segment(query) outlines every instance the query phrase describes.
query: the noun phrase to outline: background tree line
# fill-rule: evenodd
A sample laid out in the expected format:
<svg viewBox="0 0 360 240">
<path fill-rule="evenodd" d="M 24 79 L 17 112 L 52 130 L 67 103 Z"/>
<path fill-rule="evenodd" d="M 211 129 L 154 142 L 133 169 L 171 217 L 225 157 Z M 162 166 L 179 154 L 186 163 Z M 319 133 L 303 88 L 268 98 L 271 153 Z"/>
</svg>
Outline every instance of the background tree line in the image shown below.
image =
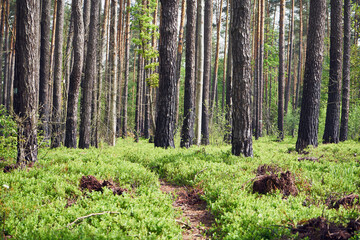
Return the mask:
<svg viewBox="0 0 360 240">
<path fill-rule="evenodd" d="M 62 145 L 72 148 L 98 147 L 102 141 L 114 146 L 117 137 L 133 137 L 137 142 L 141 136 L 161 147 L 175 147 L 174 136 L 180 136 L 182 147 L 220 142 L 233 142 L 233 154 L 252 155 L 251 136 L 276 135 L 280 141 L 285 135 L 299 136 L 297 149 L 301 150 L 308 145 L 317 145 L 318 134 L 326 142 L 359 138 L 360 94 L 360 62 L 359 35 L 360 12 L 359 1 L 342 0 L 321 1 L 323 12 L 314 12 L 313 0 L 259 0 L 245 1 L 242 5 L 238 1 L 222 0 L 213 1 L 193 0 L 158 1 L 154 0 L 61 0 L 25 1 L 3 0 L 0 7 L 0 79 L 0 101 L 18 123 L 19 161 L 36 161 L 37 149 L 41 144 L 55 148 Z M 248 141 L 247 150 L 235 151 L 234 139 L 239 139 L 240 144 Z M 245 131 L 245 125 L 249 130 L 246 135 L 238 136 L 237 128 Z M 321 39 L 311 39 L 313 32 L 321 31 Z M 309 21 L 317 14 L 323 17 Z M 308 85 L 309 78 L 315 80 Z M 244 17 L 238 12 L 245 12 Z"/>
</svg>

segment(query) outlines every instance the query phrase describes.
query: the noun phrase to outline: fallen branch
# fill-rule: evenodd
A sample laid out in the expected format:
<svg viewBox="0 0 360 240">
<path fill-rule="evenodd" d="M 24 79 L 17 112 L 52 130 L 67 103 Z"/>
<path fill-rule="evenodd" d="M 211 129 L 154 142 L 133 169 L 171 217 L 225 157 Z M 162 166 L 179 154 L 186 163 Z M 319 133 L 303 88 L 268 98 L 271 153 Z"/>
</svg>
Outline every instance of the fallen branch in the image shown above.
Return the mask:
<svg viewBox="0 0 360 240">
<path fill-rule="evenodd" d="M 77 222 L 90 217 L 95 216 L 107 214 L 121 214 L 118 212 L 105 211 L 107 212 L 95 213 L 94 213 L 84 216 L 78 218 L 74 221 L 70 223 L 65 227 L 69 228 L 72 225 L 76 223 L 77 223 Z"/>
<path fill-rule="evenodd" d="M 256 177 L 245 182 L 241 187 L 242 191 L 244 188 L 247 184 L 256 180 L 259 179 L 259 176 L 256 176 Z"/>
<path fill-rule="evenodd" d="M 182 221 L 176 219 L 175 221 L 180 224 L 184 225 L 186 228 L 191 229 L 193 228 L 189 225 L 189 224 Z"/>
<path fill-rule="evenodd" d="M 208 167 L 206 167 L 206 168 L 198 172 L 194 175 L 194 181 L 198 175 L 202 173 L 208 169 Z"/>
</svg>

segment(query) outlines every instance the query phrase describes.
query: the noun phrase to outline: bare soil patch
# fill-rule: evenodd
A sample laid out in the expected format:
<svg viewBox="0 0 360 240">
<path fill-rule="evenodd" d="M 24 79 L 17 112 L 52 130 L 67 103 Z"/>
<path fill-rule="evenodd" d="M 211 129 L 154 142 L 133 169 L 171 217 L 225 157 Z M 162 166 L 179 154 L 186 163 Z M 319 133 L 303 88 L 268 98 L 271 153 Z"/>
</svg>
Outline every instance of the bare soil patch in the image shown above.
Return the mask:
<svg viewBox="0 0 360 240">
<path fill-rule="evenodd" d="M 351 220 L 346 227 L 340 224 L 336 224 L 327 220 L 323 217 L 314 218 L 309 220 L 305 222 L 300 222 L 296 228 L 292 229 L 292 233 L 294 234 L 298 233 L 300 238 L 307 238 L 311 240 L 333 239 L 342 240 L 346 240 L 350 238 L 355 235 L 356 231 L 360 231 L 360 222 L 357 220 Z"/>
<path fill-rule="evenodd" d="M 207 203 L 200 198 L 204 193 L 202 189 L 196 188 L 190 188 L 173 185 L 166 182 L 162 180 L 160 180 L 161 187 L 159 188 L 165 193 L 173 195 L 174 201 L 173 206 L 178 209 L 182 209 L 182 217 L 176 220 L 184 228 L 183 235 L 183 239 L 211 239 L 209 231 L 211 227 L 215 222 L 214 216 L 207 209 Z"/>
<path fill-rule="evenodd" d="M 297 196 L 298 190 L 294 182 L 293 174 L 289 171 L 284 172 L 280 172 L 280 178 L 278 172 L 282 170 L 276 166 L 262 165 L 257 170 L 257 176 L 253 184 L 253 193 L 258 192 L 256 193 L 265 194 L 276 191 L 276 190 L 280 190 L 285 197 L 290 195 Z"/>
<path fill-rule="evenodd" d="M 276 174 L 282 171 L 283 170 L 279 167 L 275 165 L 269 165 L 266 164 L 259 166 L 256 171 L 256 175 L 259 176 L 269 174 Z"/>
<path fill-rule="evenodd" d="M 21 164 L 15 163 L 17 164 L 12 164 L 4 166 L 3 171 L 5 173 L 9 173 L 16 169 L 23 169 L 27 168 L 27 170 L 28 172 L 30 168 L 34 167 L 34 162 L 30 162 L 26 164 Z"/>
<path fill-rule="evenodd" d="M 112 190 L 114 195 L 122 195 L 124 191 L 125 192 L 127 192 L 129 191 L 125 188 L 118 187 L 113 181 L 109 180 L 100 181 L 96 179 L 96 177 L 95 177 L 91 175 L 87 176 L 82 176 L 82 178 L 80 180 L 80 187 L 82 191 L 87 190 L 89 190 L 89 192 L 95 191 L 99 191 L 102 192 L 104 187 L 106 187 Z"/>
<path fill-rule="evenodd" d="M 345 196 L 341 198 L 337 198 L 331 197 L 330 198 L 326 200 L 326 204 L 329 208 L 333 208 L 337 209 L 341 206 L 343 206 L 346 208 L 353 207 L 355 206 L 360 207 L 359 196 L 360 195 L 354 194 L 348 194 L 350 195 L 345 195 Z"/>
</svg>

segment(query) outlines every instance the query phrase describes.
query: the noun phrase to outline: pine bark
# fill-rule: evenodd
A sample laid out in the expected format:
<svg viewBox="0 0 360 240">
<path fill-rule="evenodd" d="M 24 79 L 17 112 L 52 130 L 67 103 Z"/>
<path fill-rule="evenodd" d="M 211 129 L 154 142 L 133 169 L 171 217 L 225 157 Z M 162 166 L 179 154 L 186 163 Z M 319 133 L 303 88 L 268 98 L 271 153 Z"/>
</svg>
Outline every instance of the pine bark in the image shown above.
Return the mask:
<svg viewBox="0 0 360 240">
<path fill-rule="evenodd" d="M 9 106 L 8 101 L 8 93 L 9 77 L 9 65 L 10 67 L 9 61 L 10 57 L 9 50 L 10 52 L 9 41 L 9 18 L 10 4 L 9 0 L 5 1 L 7 2 L 4 1 L 4 12 L 5 10 L 4 17 L 4 23 L 5 27 L 4 34 L 4 41 L 3 52 L 4 64 L 3 85 L 3 89 L 2 104 L 6 106 L 7 110 L 10 110 L 11 106 Z"/>
<path fill-rule="evenodd" d="M 303 51 L 303 7 L 302 0 L 299 0 L 299 44 L 299 54 L 297 74 L 298 78 L 297 76 L 296 94 L 295 98 L 294 109 L 297 109 L 299 105 L 299 97 L 300 89 L 302 78 L 302 71 Z"/>
<path fill-rule="evenodd" d="M 3 49 L 3 43 L 4 31 L 6 11 L 6 0 L 4 0 L 0 5 L 1 10 L 0 21 L 0 51 L 4 50 Z M 0 54 L 0 93 L 0 103 L 2 103 L 3 95 L 4 94 L 3 91 L 3 54 Z"/>
<path fill-rule="evenodd" d="M 118 0 L 111 0 L 111 8 L 110 31 L 109 55 L 110 79 L 110 87 L 111 91 L 110 100 L 109 126 L 110 129 L 108 143 L 109 145 L 114 146 L 116 138 L 116 110 L 117 88 L 117 56 L 117 38 L 116 40 L 117 32 L 117 8 Z"/>
<path fill-rule="evenodd" d="M 130 8 L 131 0 L 127 0 L 126 20 L 125 39 L 125 65 L 124 80 L 123 101 L 123 114 L 122 133 L 122 137 L 125 138 L 127 137 L 128 119 L 128 92 L 129 74 L 129 70 L 130 42 Z"/>
<path fill-rule="evenodd" d="M 18 133 L 18 143 L 17 147 L 18 151 L 17 156 L 17 163 L 23 165 L 29 162 L 36 162 L 37 160 L 38 145 L 37 140 L 37 121 L 38 101 L 36 91 L 39 79 L 39 62 L 40 22 L 40 2 L 36 0 L 25 0 L 16 2 L 17 22 L 17 39 L 15 47 L 16 51 L 15 59 L 14 100 L 14 108 L 15 112 L 19 118 Z"/>
<path fill-rule="evenodd" d="M 49 0 L 42 1 L 41 26 L 41 36 L 40 59 L 40 71 L 39 102 L 39 106 L 40 118 L 42 122 L 41 128 L 43 132 L 44 140 L 48 141 L 50 137 L 50 130 L 49 125 L 50 115 L 49 94 L 50 72 L 50 41 L 49 43 L 50 35 L 50 21 L 51 1 Z"/>
<path fill-rule="evenodd" d="M 177 54 L 177 58 L 176 67 L 177 65 L 176 74 L 177 81 L 176 98 L 176 116 L 175 120 L 177 125 L 179 118 L 179 108 L 180 88 L 180 80 L 181 66 L 183 49 L 183 45 L 184 25 L 185 20 L 186 4 L 186 0 L 182 0 L 181 11 L 180 25 L 178 43 Z"/>
<path fill-rule="evenodd" d="M 201 145 L 209 145 L 209 126 L 211 103 L 210 97 L 211 75 L 211 66 L 212 44 L 212 23 L 213 5 L 212 1 L 205 1 L 204 24 L 204 64 L 203 87 L 202 107 L 201 128 Z M 212 97 L 216 95 L 211 94 Z"/>
<path fill-rule="evenodd" d="M 282 141 L 284 137 L 284 36 L 285 28 L 284 24 L 285 12 L 285 0 L 281 0 L 280 3 L 280 19 L 279 24 L 280 28 L 279 35 L 279 64 L 278 85 L 278 122 L 279 140 Z"/>
<path fill-rule="evenodd" d="M 294 32 L 294 0 L 292 0 L 291 16 L 290 29 L 289 33 L 288 58 L 288 69 L 287 80 L 285 86 L 285 105 L 284 107 L 285 115 L 287 114 L 289 105 L 290 97 L 290 93 L 292 70 L 293 52 Z"/>
<path fill-rule="evenodd" d="M 310 6 L 309 23 L 307 39 L 307 45 L 303 93 L 297 142 L 296 145 L 296 150 L 299 152 L 303 151 L 308 145 L 313 145 L 315 148 L 318 144 L 318 129 L 319 119 L 320 97 L 320 91 L 322 71 L 323 55 L 325 30 L 326 10 L 326 0 L 310 0 Z"/>
<path fill-rule="evenodd" d="M 228 41 L 228 35 L 229 17 L 229 8 L 230 4 L 228 3 L 231 1 L 227 0 L 226 6 L 227 6 L 226 14 L 226 18 L 225 23 L 226 21 L 225 38 L 224 54 L 223 63 L 223 79 L 222 84 L 223 82 L 222 95 L 222 108 L 223 112 L 226 112 L 225 105 L 226 86 L 226 75 L 227 63 L 226 65 L 227 59 Z"/>
<path fill-rule="evenodd" d="M 203 87 L 204 65 L 204 0 L 197 0 L 197 32 L 196 36 L 197 42 L 196 50 L 197 48 L 196 59 L 196 97 L 195 95 L 196 101 L 195 112 L 196 116 L 195 123 L 195 130 L 196 144 L 200 146 L 201 140 L 201 131 L 202 119 Z"/>
<path fill-rule="evenodd" d="M 343 0 L 331 0 L 331 16 L 330 51 L 330 71 L 329 75 L 328 96 L 327 109 L 326 116 L 325 129 L 323 139 L 324 143 L 339 143 L 339 131 L 340 113 L 340 109 L 341 95 L 340 95 L 342 72 L 342 4 Z"/>
<path fill-rule="evenodd" d="M 62 99 L 61 93 L 62 71 L 63 47 L 63 37 L 64 15 L 64 8 L 65 0 L 57 0 L 56 26 L 54 50 L 54 71 L 53 88 L 52 121 L 52 126 L 51 147 L 56 148 L 60 146 L 62 142 L 61 133 L 61 109 L 62 103 L 61 105 Z"/>
<path fill-rule="evenodd" d="M 213 81 L 212 86 L 211 97 L 210 101 L 211 103 L 210 105 L 211 107 L 213 113 L 215 108 L 218 91 L 218 75 L 219 59 L 220 45 L 220 41 L 221 21 L 223 0 L 220 1 L 219 12 L 219 17 L 217 21 L 217 27 L 216 40 L 215 61 L 214 66 Z"/>
<path fill-rule="evenodd" d="M 135 120 L 135 141 L 138 142 L 141 135 L 141 131 L 142 113 L 142 106 L 143 78 L 143 59 L 141 54 L 139 54 L 138 57 L 138 62 L 137 73 L 138 71 L 137 78 L 137 88 L 136 101 Z"/>
<path fill-rule="evenodd" d="M 70 77 L 69 90 L 67 110 L 66 125 L 65 142 L 65 146 L 69 148 L 76 148 L 77 144 L 77 123 L 78 105 L 79 93 L 81 78 L 83 67 L 84 41 L 84 28 L 82 6 L 82 0 L 73 0 L 72 5 L 72 16 L 74 27 L 74 38 L 73 42 L 74 60 L 73 68 Z"/>
<path fill-rule="evenodd" d="M 289 36 L 290 41 L 289 42 L 288 64 L 288 72 L 285 90 L 285 104 L 284 108 L 285 114 L 286 115 L 288 111 L 288 109 L 290 98 L 290 94 L 292 71 L 293 51 L 294 30 L 294 0 L 292 0 L 292 9 L 291 20 Z"/>
<path fill-rule="evenodd" d="M 93 89 L 94 83 L 97 77 L 97 48 L 98 34 L 99 12 L 99 0 L 91 0 L 91 9 L 89 29 L 93 29 L 89 32 L 89 36 L 87 44 L 87 52 L 86 61 L 84 82 L 82 90 L 81 109 L 81 120 L 80 127 L 79 144 L 79 148 L 89 148 L 90 144 L 91 128 L 91 120 L 92 118 L 91 113 L 91 109 Z"/>
<path fill-rule="evenodd" d="M 234 85 L 233 94 L 233 115 L 232 148 L 232 153 L 237 156 L 242 155 L 249 157 L 253 156 L 252 142 L 251 119 L 251 64 L 250 60 L 251 56 L 250 43 L 251 34 L 250 36 L 251 4 L 251 0 L 232 0 L 233 12 L 233 20 L 231 28 L 232 39 L 233 63 L 235 67 L 233 69 L 233 81 Z"/>
<path fill-rule="evenodd" d="M 157 106 L 156 129 L 154 143 L 156 147 L 161 147 L 165 148 L 170 147 L 175 147 L 174 142 L 175 109 L 176 87 L 176 45 L 178 17 L 178 0 L 161 0 L 161 14 L 160 33 L 159 56 L 160 54 L 159 63 L 159 92 Z"/>
<path fill-rule="evenodd" d="M 187 10 L 186 41 L 187 44 L 186 49 L 186 59 L 184 99 L 184 117 L 182 129 L 181 134 L 181 141 L 180 146 L 182 147 L 189 148 L 193 143 L 194 135 L 195 105 L 194 101 L 195 89 L 195 59 L 196 51 L 195 47 L 196 41 L 195 42 L 196 24 L 196 0 L 187 0 Z"/>
<path fill-rule="evenodd" d="M 339 141 L 346 141 L 348 137 L 348 131 L 349 111 L 350 89 L 350 72 L 351 40 L 351 0 L 344 0 L 344 34 L 343 65 L 343 71 L 342 94 L 342 108 L 341 117 L 340 136 Z"/>
<path fill-rule="evenodd" d="M 100 48 L 98 53 L 99 59 L 98 75 L 97 82 L 97 90 L 96 94 L 97 102 L 97 107 L 95 110 L 95 117 L 96 115 L 95 123 L 94 140 L 93 140 L 95 148 L 99 146 L 100 136 L 101 115 L 103 91 L 103 84 L 104 70 L 105 68 L 102 63 L 106 61 L 106 57 L 107 39 L 106 39 L 108 27 L 109 4 L 110 0 L 105 0 L 104 5 L 104 11 L 102 25 L 101 29 Z"/>
<path fill-rule="evenodd" d="M 233 108 L 232 97 L 232 88 L 233 84 L 232 80 L 233 74 L 233 69 L 232 48 L 232 36 L 229 31 L 228 56 L 227 60 L 226 77 L 226 116 L 225 114 L 226 124 L 225 130 L 224 141 L 227 143 L 231 143 L 232 135 L 232 112 Z M 232 6 L 231 1 L 233 0 L 228 0 L 230 4 L 227 5 L 230 9 L 229 14 L 230 12 L 230 27 L 231 29 L 232 21 Z"/>
</svg>

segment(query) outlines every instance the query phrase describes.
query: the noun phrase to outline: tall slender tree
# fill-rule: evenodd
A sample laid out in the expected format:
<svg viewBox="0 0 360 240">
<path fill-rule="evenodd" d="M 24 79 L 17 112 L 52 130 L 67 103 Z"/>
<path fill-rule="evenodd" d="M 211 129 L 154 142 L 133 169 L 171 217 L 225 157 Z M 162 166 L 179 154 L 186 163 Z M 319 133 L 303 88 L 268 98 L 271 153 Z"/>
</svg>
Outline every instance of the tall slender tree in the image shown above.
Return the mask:
<svg viewBox="0 0 360 240">
<path fill-rule="evenodd" d="M 320 97 L 320 93 L 322 69 L 324 42 L 325 31 L 326 7 L 326 0 L 311 0 L 310 3 L 309 26 L 308 25 L 307 43 L 306 58 L 304 78 L 304 85 L 300 116 L 298 139 L 297 138 L 296 149 L 299 153 L 309 145 L 313 145 L 315 148 L 318 144 L 318 129 L 319 119 Z"/>
<path fill-rule="evenodd" d="M 224 54 L 223 63 L 223 78 L 222 85 L 223 83 L 222 94 L 222 109 L 224 112 L 226 111 L 225 106 L 226 85 L 226 78 L 227 58 L 228 38 L 229 17 L 229 8 L 230 4 L 228 3 L 231 1 L 227 0 L 226 7 L 226 18 L 225 23 L 226 21 L 225 38 Z"/>
<path fill-rule="evenodd" d="M 209 144 L 209 126 L 211 103 L 210 97 L 211 75 L 211 66 L 212 44 L 212 25 L 213 5 L 212 1 L 205 1 L 204 22 L 204 63 L 203 86 L 202 108 L 201 127 L 201 142 L 204 146 Z"/>
<path fill-rule="evenodd" d="M 131 0 L 127 0 L 126 18 L 125 39 L 125 65 L 124 80 L 123 101 L 123 111 L 122 136 L 123 138 L 127 137 L 128 119 L 128 92 L 129 74 L 129 70 L 130 42 L 130 14 Z"/>
<path fill-rule="evenodd" d="M 194 134 L 194 124 L 195 116 L 194 109 L 195 81 L 195 57 L 196 51 L 195 47 L 196 19 L 196 0 L 187 0 L 187 8 L 186 43 L 187 43 L 186 50 L 185 88 L 184 101 L 184 119 L 181 134 L 181 147 L 189 148 L 193 144 Z"/>
<path fill-rule="evenodd" d="M 299 0 L 299 55 L 297 73 L 297 79 L 296 94 L 295 98 L 294 109 L 297 109 L 299 104 L 299 98 L 300 88 L 302 77 L 302 72 L 303 52 L 303 5 L 302 0 Z"/>
<path fill-rule="evenodd" d="M 107 48 L 107 40 L 106 38 L 108 30 L 108 21 L 110 0 L 105 0 L 104 5 L 103 17 L 101 31 L 100 46 L 101 46 L 98 53 L 99 59 L 99 63 L 98 72 L 96 97 L 97 105 L 95 110 L 95 114 L 96 118 L 94 119 L 95 123 L 94 138 L 93 142 L 96 147 L 99 147 L 100 135 L 101 116 L 102 105 L 101 105 L 103 93 L 102 89 L 103 87 L 104 67 L 103 63 L 106 61 L 106 51 L 103 50 Z"/>
<path fill-rule="evenodd" d="M 91 110 L 91 106 L 93 86 L 97 76 L 97 49 L 99 14 L 99 0 L 91 0 L 91 6 L 90 23 L 89 28 L 93 30 L 89 32 L 89 36 L 87 46 L 87 51 L 85 73 L 84 82 L 82 90 L 81 109 L 81 120 L 80 127 L 79 144 L 79 148 L 89 148 L 90 144 Z"/>
<path fill-rule="evenodd" d="M 3 47 L 4 28 L 5 24 L 6 8 L 6 0 L 4 0 L 0 5 L 1 10 L 0 21 L 0 51 L 2 51 Z M 2 102 L 3 96 L 3 57 L 4 54 L 0 54 L 0 103 Z"/>
<path fill-rule="evenodd" d="M 40 15 L 40 2 L 36 0 L 24 0 L 16 2 L 17 26 L 17 34 L 15 62 L 14 97 L 14 108 L 15 112 L 19 118 L 18 132 L 17 159 L 17 163 L 23 165 L 29 162 L 33 162 L 37 161 L 38 144 L 37 141 L 37 120 L 38 102 L 36 90 L 39 79 L 39 63 Z"/>
<path fill-rule="evenodd" d="M 197 48 L 196 59 L 196 97 L 195 95 L 196 100 L 195 111 L 196 116 L 195 123 L 195 130 L 196 144 L 200 146 L 201 140 L 202 111 L 203 99 L 203 87 L 204 65 L 204 0 L 197 0 L 197 34 L 196 38 L 197 42 L 196 50 Z"/>
<path fill-rule="evenodd" d="M 176 123 L 177 123 L 179 119 L 179 109 L 180 89 L 180 79 L 181 65 L 182 59 L 183 47 L 184 43 L 183 42 L 185 17 L 186 7 L 186 0 L 182 0 L 181 9 L 181 14 L 179 32 L 178 42 L 177 61 L 176 63 L 177 67 L 176 71 L 177 85 L 177 90 L 176 95 L 177 93 L 176 102 L 176 119 L 175 117 Z"/>
<path fill-rule="evenodd" d="M 227 63 L 226 74 L 226 116 L 225 114 L 226 122 L 225 134 L 224 138 L 225 142 L 230 143 L 232 138 L 232 115 L 233 107 L 232 96 L 233 80 L 232 82 L 233 73 L 232 44 L 232 33 L 231 35 L 229 31 L 228 38 L 229 36 L 228 53 Z M 230 15 L 230 27 L 231 29 L 232 22 L 232 18 L 231 16 L 233 15 L 232 10 L 232 0 L 227 0 L 229 1 L 228 6 L 230 9 L 229 13 Z"/>
<path fill-rule="evenodd" d="M 54 76 L 52 88 L 53 89 L 52 120 L 52 126 L 51 147 L 54 148 L 58 147 L 62 144 L 61 131 L 61 106 L 62 98 L 61 94 L 62 70 L 63 48 L 63 37 L 64 15 L 64 8 L 65 0 L 57 0 L 57 10 L 55 39 L 54 60 Z"/>
<path fill-rule="evenodd" d="M 165 148 L 170 147 L 175 147 L 174 142 L 175 103 L 176 91 L 176 44 L 178 17 L 178 0 L 161 0 L 160 42 L 159 47 L 160 60 L 159 63 L 159 95 L 157 105 L 156 129 L 154 143 L 156 147 L 161 147 Z"/>
<path fill-rule="evenodd" d="M 342 106 L 341 119 L 340 136 L 339 141 L 347 141 L 348 131 L 349 111 L 350 89 L 350 58 L 351 50 L 350 46 L 351 42 L 351 0 L 344 0 L 344 39 L 343 44 L 344 42 L 343 57 L 343 71 L 342 94 Z"/>
<path fill-rule="evenodd" d="M 40 74 L 39 101 L 40 109 L 39 107 L 40 116 L 42 124 L 43 135 L 46 141 L 50 139 L 50 130 L 49 126 L 50 114 L 49 93 L 50 73 L 50 41 L 49 43 L 50 35 L 50 20 L 51 4 L 51 0 L 42 0 L 41 17 L 41 37 L 40 60 Z"/>
<path fill-rule="evenodd" d="M 111 0 L 111 8 L 110 31 L 110 39 L 109 48 L 110 50 L 109 55 L 110 87 L 111 90 L 110 101 L 109 127 L 110 133 L 108 141 L 109 145 L 114 146 L 116 138 L 116 110 L 117 88 L 117 56 L 117 37 L 116 39 L 117 33 L 117 10 L 118 0 Z"/>
<path fill-rule="evenodd" d="M 293 51 L 294 31 L 294 7 L 295 9 L 294 2 L 296 1 L 292 0 L 291 20 L 290 25 L 289 37 L 288 54 L 288 70 L 287 79 L 285 87 L 285 96 L 284 111 L 286 115 L 288 111 L 288 109 L 290 98 L 290 93 L 292 75 L 292 71 Z"/>
<path fill-rule="evenodd" d="M 234 66 L 233 71 L 233 81 L 234 85 L 233 94 L 234 103 L 233 108 L 233 119 L 232 142 L 232 153 L 238 156 L 242 154 L 247 157 L 253 156 L 252 140 L 251 121 L 251 68 L 250 57 L 251 59 L 250 42 L 250 30 L 251 8 L 251 0 L 232 0 L 233 11 L 233 20 L 231 26 L 233 61 Z"/>
<path fill-rule="evenodd" d="M 219 10 L 219 15 L 217 21 L 216 43 L 215 56 L 214 70 L 213 77 L 212 89 L 211 93 L 211 97 L 210 101 L 211 103 L 210 105 L 212 109 L 212 113 L 214 110 L 215 102 L 217 98 L 218 76 L 219 59 L 220 45 L 220 35 L 222 18 L 222 10 L 223 0 L 220 1 Z"/>
<path fill-rule="evenodd" d="M 72 16 L 74 27 L 74 38 L 73 42 L 74 60 L 73 68 L 71 73 L 70 80 L 68 100 L 67 109 L 66 126 L 65 141 L 65 146 L 69 148 L 76 148 L 77 144 L 77 121 L 78 107 L 79 91 L 80 87 L 81 77 L 83 66 L 84 42 L 84 28 L 83 19 L 82 4 L 82 0 L 73 0 L 72 5 Z"/>
<path fill-rule="evenodd" d="M 6 2 L 4 17 L 5 19 L 4 25 L 5 23 L 4 38 L 3 54 L 4 60 L 4 73 L 3 80 L 4 78 L 3 89 L 3 105 L 5 105 L 8 111 L 9 110 L 13 107 L 9 105 L 9 101 L 10 95 L 9 97 L 8 91 L 9 87 L 8 86 L 11 78 L 9 77 L 9 73 L 10 67 L 9 69 L 10 63 L 10 43 L 9 30 L 10 26 L 9 22 L 10 8 L 10 1 L 8 0 Z"/>
<path fill-rule="evenodd" d="M 284 24 L 285 12 L 285 0 L 280 0 L 280 12 L 279 29 L 280 27 L 279 34 L 279 64 L 278 85 L 278 122 L 279 140 L 282 141 L 284 137 L 284 34 L 285 28 Z"/>
<path fill-rule="evenodd" d="M 323 139 L 324 143 L 339 143 L 339 133 L 340 111 L 340 93 L 341 85 L 342 63 L 342 0 L 331 0 L 331 26 L 330 49 L 330 71 L 329 75 L 328 96 L 328 100 L 326 117 L 325 128 Z"/>
</svg>

